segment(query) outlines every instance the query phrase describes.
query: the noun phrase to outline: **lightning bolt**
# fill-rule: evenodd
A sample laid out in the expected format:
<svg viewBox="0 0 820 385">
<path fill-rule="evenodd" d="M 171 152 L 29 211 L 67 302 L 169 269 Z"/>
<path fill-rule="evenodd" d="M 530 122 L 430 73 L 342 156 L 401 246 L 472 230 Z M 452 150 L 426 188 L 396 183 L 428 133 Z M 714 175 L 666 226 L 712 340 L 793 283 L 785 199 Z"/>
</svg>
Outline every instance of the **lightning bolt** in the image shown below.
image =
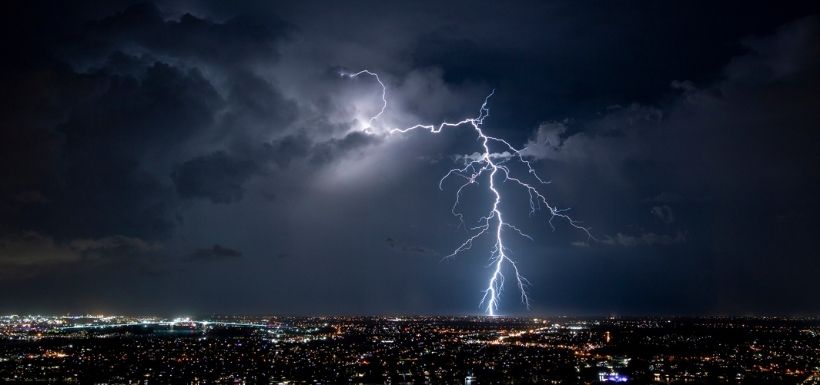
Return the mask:
<svg viewBox="0 0 820 385">
<path fill-rule="evenodd" d="M 554 230 L 553 221 L 557 218 L 564 221 L 570 226 L 585 233 L 588 239 L 595 239 L 590 232 L 590 228 L 584 226 L 566 213 L 569 209 L 561 209 L 550 203 L 537 187 L 551 183 L 539 176 L 528 159 L 517 149 L 505 140 L 486 134 L 482 128 L 483 122 L 489 115 L 488 103 L 496 90 L 492 90 L 485 98 L 479 110 L 478 116 L 455 122 L 442 122 L 436 125 L 418 124 L 404 128 L 393 128 L 388 131 L 392 134 L 399 134 L 420 129 L 436 134 L 447 128 L 466 126 L 474 130 L 481 145 L 481 155 L 470 158 L 465 156 L 464 167 L 452 169 L 443 176 L 439 182 L 439 189 L 443 190 L 443 183 L 452 177 L 459 177 L 465 180 L 457 189 L 455 201 L 451 209 L 452 214 L 464 225 L 464 215 L 459 209 L 462 192 L 469 186 L 478 184 L 478 179 L 486 174 L 489 180 L 488 189 L 494 199 L 489 211 L 477 221 L 477 225 L 469 228 L 470 235 L 444 259 L 453 257 L 472 248 L 474 241 L 488 234 L 494 237 L 495 241 L 491 253 L 489 266 L 493 269 L 480 303 L 488 316 L 496 316 L 499 309 L 500 297 L 504 284 L 504 277 L 502 270 L 505 264 L 511 267 L 523 303 L 529 310 L 530 304 L 527 288 L 530 283 L 520 272 L 518 266 L 511 256 L 511 252 L 505 245 L 503 234 L 508 231 L 530 240 L 532 237 L 504 219 L 501 208 L 502 195 L 497 185 L 503 183 L 510 183 L 525 190 L 529 196 L 530 216 L 540 210 L 546 210 L 550 227 Z M 340 76 L 352 79 L 364 75 L 374 78 L 381 88 L 382 105 L 378 113 L 370 117 L 363 130 L 367 132 L 384 113 L 387 108 L 387 88 L 377 73 L 365 69 L 354 73 L 341 72 Z M 515 175 L 510 167 L 513 162 L 523 166 L 532 182 L 528 182 Z M 504 151 L 500 153 L 491 151 L 492 145 L 500 146 Z"/>
</svg>

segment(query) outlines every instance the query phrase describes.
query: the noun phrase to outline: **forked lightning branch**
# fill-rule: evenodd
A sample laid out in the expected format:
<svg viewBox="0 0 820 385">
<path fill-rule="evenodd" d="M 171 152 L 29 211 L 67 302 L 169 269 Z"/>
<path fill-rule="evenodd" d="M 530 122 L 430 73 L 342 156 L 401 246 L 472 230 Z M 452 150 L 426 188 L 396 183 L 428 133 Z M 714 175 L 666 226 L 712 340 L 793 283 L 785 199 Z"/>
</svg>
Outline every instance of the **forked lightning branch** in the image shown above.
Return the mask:
<svg viewBox="0 0 820 385">
<path fill-rule="evenodd" d="M 439 182 L 439 189 L 443 189 L 443 185 L 446 180 L 455 177 L 463 179 L 456 192 L 456 197 L 451 212 L 464 224 L 464 215 L 460 208 L 462 194 L 467 187 L 478 184 L 480 178 L 488 178 L 487 189 L 493 199 L 485 214 L 478 219 L 473 226 L 469 226 L 470 235 L 445 258 L 450 258 L 472 248 L 475 241 L 486 235 L 494 239 L 493 246 L 490 252 L 490 267 L 492 271 L 480 303 L 488 316 L 495 316 L 499 309 L 501 292 L 504 286 L 504 276 L 502 271 L 505 265 L 510 267 L 521 296 L 521 301 L 529 308 L 530 304 L 527 289 L 529 283 L 520 271 L 505 242 L 505 235 L 511 233 L 532 240 L 532 237 L 505 219 L 502 210 L 503 197 L 498 185 L 505 183 L 511 183 L 528 192 L 531 215 L 542 209 L 548 213 L 548 221 L 551 227 L 555 218 L 563 220 L 571 226 L 585 233 L 588 238 L 593 239 L 588 227 L 583 226 L 566 213 L 567 209 L 561 209 L 550 203 L 537 187 L 550 183 L 538 175 L 530 161 L 518 150 L 505 140 L 485 134 L 482 124 L 489 114 L 488 102 L 494 91 L 486 96 L 479 110 L 478 116 L 455 122 L 442 122 L 438 124 L 418 124 L 404 128 L 391 128 L 387 131 L 392 134 L 405 133 L 414 130 L 425 130 L 436 135 L 446 128 L 467 127 L 474 131 L 480 144 L 479 155 L 465 160 L 464 167 L 451 169 Z M 381 88 L 381 107 L 378 113 L 370 117 L 363 129 L 367 131 L 376 124 L 388 107 L 387 88 L 377 73 L 366 70 L 353 73 L 340 73 L 343 77 L 354 78 L 364 75 L 373 77 Z M 517 175 L 510 166 L 517 162 L 528 175 Z M 505 150 L 501 153 L 490 151 L 492 146 L 500 146 Z"/>
</svg>

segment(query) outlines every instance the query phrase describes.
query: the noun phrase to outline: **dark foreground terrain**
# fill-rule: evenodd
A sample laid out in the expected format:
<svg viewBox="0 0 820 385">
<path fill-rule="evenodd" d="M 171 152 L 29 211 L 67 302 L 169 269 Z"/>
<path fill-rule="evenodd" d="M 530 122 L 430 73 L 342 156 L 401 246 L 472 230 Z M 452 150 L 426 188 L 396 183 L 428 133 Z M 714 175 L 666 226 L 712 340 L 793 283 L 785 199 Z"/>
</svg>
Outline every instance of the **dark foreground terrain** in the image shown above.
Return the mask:
<svg viewBox="0 0 820 385">
<path fill-rule="evenodd" d="M 435 317 L 401 318 L 325 318 L 213 317 L 203 320 L 92 316 L 71 317 L 9 316 L 0 318 L 0 382 L 102 383 L 117 384 L 262 383 L 524 383 L 579 384 L 619 383 L 642 384 L 662 383 L 711 384 L 820 384 L 820 319 L 739 318 L 669 319 L 594 319 L 560 318 L 542 319 Z"/>
</svg>

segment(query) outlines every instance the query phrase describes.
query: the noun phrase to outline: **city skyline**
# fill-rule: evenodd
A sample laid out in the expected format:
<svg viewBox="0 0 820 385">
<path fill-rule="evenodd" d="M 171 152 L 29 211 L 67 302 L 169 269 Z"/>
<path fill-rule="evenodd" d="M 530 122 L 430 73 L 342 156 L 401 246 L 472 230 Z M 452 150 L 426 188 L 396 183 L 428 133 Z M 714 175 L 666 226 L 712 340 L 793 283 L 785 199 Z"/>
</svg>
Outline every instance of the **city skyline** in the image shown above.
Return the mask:
<svg viewBox="0 0 820 385">
<path fill-rule="evenodd" d="M 632 383 L 763 384 L 820 384 L 820 370 L 817 366 L 819 319 L 740 318 L 550 318 L 446 317 L 353 317 L 215 318 L 198 323 L 189 319 L 162 320 L 121 317 L 62 318 L 58 317 L 24 318 L 0 317 L 0 382 L 23 380 L 54 383 L 157 383 L 161 384 L 222 383 L 460 383 L 469 384 L 509 382 L 580 384 Z"/>
</svg>

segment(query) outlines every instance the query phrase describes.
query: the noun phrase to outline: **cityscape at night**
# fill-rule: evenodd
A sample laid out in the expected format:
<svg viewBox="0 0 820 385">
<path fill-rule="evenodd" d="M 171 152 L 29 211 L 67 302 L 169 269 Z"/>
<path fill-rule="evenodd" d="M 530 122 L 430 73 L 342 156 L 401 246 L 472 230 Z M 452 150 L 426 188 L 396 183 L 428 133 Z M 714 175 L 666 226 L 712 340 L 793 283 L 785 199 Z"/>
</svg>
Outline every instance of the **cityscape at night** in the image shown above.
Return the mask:
<svg viewBox="0 0 820 385">
<path fill-rule="evenodd" d="M 343 383 L 454 383 L 475 384 L 508 383 L 571 384 L 638 383 L 651 384 L 820 384 L 820 318 L 616 318 L 560 318 L 544 319 L 469 317 L 214 317 L 200 319 L 88 315 L 82 316 L 8 316 L 1 318 L 0 380 L 63 383 L 177 384 L 219 383 L 234 384 Z"/>
<path fill-rule="evenodd" d="M 0 384 L 177 385 L 329 384 L 820 385 L 820 61 L 820 0 L 653 1 L 649 0 L 71 0 L 8 0 L 0 18 Z"/>
</svg>

